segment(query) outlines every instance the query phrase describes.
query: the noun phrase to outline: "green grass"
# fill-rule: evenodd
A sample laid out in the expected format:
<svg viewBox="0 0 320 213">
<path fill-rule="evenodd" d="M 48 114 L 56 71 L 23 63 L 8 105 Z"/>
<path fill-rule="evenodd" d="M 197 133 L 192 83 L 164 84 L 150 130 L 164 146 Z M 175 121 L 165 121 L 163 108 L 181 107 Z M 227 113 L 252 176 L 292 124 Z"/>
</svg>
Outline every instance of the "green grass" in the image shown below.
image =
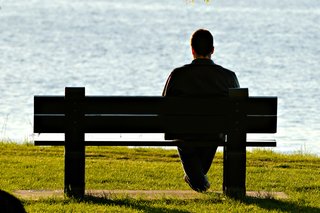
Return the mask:
<svg viewBox="0 0 320 213">
<path fill-rule="evenodd" d="M 100 198 L 87 196 L 83 201 L 66 198 L 51 198 L 36 200 L 27 199 L 22 201 L 28 212 L 250 212 L 320 212 L 320 158 L 312 155 L 289 155 L 279 154 L 269 151 L 260 150 L 247 153 L 247 191 L 279 191 L 284 192 L 290 197 L 286 199 L 272 199 L 252 198 L 248 197 L 241 200 L 235 200 L 216 193 L 209 193 L 193 199 L 184 199 L 160 197 L 156 199 L 139 198 L 131 198 L 125 195 L 111 198 Z M 189 190 L 188 186 L 182 179 L 183 173 L 179 159 L 175 150 L 152 149 L 134 149 L 115 147 L 86 147 L 86 189 L 155 190 Z M 0 188 L 11 193 L 16 190 L 36 189 L 34 190 L 63 189 L 64 152 L 63 147 L 36 147 L 31 144 L 18 145 L 13 143 L 0 143 Z M 221 191 L 222 183 L 222 153 L 218 153 L 208 175 L 211 182 L 211 191 Z"/>
</svg>

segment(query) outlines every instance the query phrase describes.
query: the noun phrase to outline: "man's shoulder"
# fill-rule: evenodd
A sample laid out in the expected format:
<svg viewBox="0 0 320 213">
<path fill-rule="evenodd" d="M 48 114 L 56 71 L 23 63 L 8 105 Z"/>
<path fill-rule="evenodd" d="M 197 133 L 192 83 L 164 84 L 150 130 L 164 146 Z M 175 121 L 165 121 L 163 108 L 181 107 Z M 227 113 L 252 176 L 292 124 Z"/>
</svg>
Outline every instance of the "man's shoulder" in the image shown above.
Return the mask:
<svg viewBox="0 0 320 213">
<path fill-rule="evenodd" d="M 179 74 L 184 72 L 189 69 L 190 65 L 191 64 L 185 64 L 185 65 L 178 67 L 174 68 L 172 72 L 171 71 L 171 75 L 179 75 Z"/>
<path fill-rule="evenodd" d="M 173 71 L 177 72 L 182 71 L 188 69 L 188 66 L 189 68 L 191 64 L 185 64 L 185 65 L 178 67 L 176 67 Z"/>
<path fill-rule="evenodd" d="M 213 64 L 209 64 L 211 65 L 207 67 L 210 69 L 216 70 L 229 73 L 235 73 L 229 69 L 222 66 L 218 64 L 214 63 L 211 63 Z"/>
<path fill-rule="evenodd" d="M 225 72 L 232 75 L 235 75 L 235 72 L 220 65 L 214 64 L 218 67 L 216 68 L 220 70 L 223 72 Z"/>
<path fill-rule="evenodd" d="M 209 65 L 202 65 L 194 64 L 190 63 L 192 64 L 186 64 L 182 66 L 175 68 L 172 72 L 176 74 L 189 70 L 189 71 L 198 70 L 199 68 L 202 69 L 210 70 L 215 71 L 223 72 L 227 74 L 234 75 L 235 75 L 235 72 L 220 65 L 213 63 Z"/>
</svg>

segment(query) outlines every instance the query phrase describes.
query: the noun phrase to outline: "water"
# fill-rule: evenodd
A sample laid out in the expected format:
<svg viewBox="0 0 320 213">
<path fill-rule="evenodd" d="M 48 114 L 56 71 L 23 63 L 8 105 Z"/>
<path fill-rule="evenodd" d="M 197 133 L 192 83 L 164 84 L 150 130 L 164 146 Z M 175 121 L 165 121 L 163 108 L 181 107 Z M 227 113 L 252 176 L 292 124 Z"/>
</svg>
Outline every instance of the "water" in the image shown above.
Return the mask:
<svg viewBox="0 0 320 213">
<path fill-rule="evenodd" d="M 107 1 L 93 0 L 89 1 L 83 0 L 64 1 L 34 0 L 24 1 L 0 1 L 0 88 L 1 93 L 0 112 L 0 138 L 18 141 L 32 140 L 33 95 L 63 95 L 65 86 L 85 86 L 87 95 L 160 95 L 167 77 L 173 68 L 192 61 L 189 44 L 190 33 L 199 28 L 207 28 L 213 32 L 216 42 L 216 51 L 213 58 L 215 62 L 235 71 L 242 87 L 248 87 L 251 95 L 279 96 L 279 107 L 278 132 L 275 136 L 279 144 L 275 151 L 284 152 L 303 152 L 319 154 L 320 120 L 319 106 L 320 98 L 318 87 L 320 80 L 319 62 L 320 48 L 320 5 L 318 0 L 270 0 L 266 1 L 242 0 L 212 0 L 208 5 L 199 0 L 194 3 L 183 0 L 165 0 L 159 1 L 137 0 Z"/>
</svg>

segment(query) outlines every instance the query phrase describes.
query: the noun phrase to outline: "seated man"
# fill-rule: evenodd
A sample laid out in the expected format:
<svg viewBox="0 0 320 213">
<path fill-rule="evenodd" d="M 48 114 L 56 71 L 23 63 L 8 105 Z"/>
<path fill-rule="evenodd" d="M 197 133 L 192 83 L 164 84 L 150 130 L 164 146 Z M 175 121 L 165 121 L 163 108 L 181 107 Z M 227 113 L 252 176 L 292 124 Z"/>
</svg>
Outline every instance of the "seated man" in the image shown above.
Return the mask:
<svg viewBox="0 0 320 213">
<path fill-rule="evenodd" d="M 191 46 L 192 54 L 194 59 L 191 64 L 188 64 L 173 70 L 168 78 L 163 92 L 163 96 L 205 97 L 215 97 L 228 96 L 228 92 L 229 88 L 238 88 L 239 84 L 235 73 L 216 64 L 211 59 L 211 57 L 214 52 L 214 46 L 213 37 L 209 31 L 203 29 L 199 29 L 191 36 Z M 178 148 L 179 155 L 182 163 L 185 174 L 184 179 L 194 191 L 203 192 L 208 191 L 210 184 L 206 175 L 211 165 L 218 146 L 202 147 L 195 146 L 191 147 L 184 146 Z M 166 135 L 166 139 L 195 140 L 224 140 L 224 134 L 205 136 L 197 137 L 190 135 L 185 135 L 177 137 Z"/>
</svg>

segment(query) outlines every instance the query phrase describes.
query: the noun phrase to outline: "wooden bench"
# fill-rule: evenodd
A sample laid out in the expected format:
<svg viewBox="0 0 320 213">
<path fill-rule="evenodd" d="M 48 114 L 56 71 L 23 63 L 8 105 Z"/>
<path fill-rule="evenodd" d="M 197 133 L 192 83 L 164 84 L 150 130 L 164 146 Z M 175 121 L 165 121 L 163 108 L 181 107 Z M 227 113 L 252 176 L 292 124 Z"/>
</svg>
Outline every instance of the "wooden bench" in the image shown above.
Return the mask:
<svg viewBox="0 0 320 213">
<path fill-rule="evenodd" d="M 223 192 L 229 196 L 243 196 L 246 192 L 246 147 L 255 147 L 276 146 L 276 140 L 267 140 L 247 141 L 247 133 L 276 133 L 277 123 L 277 97 L 248 97 L 248 89 L 229 89 L 229 97 L 223 98 L 192 98 L 137 96 L 85 96 L 85 88 L 66 88 L 65 89 L 65 96 L 34 96 L 34 133 L 65 133 L 65 141 L 35 141 L 35 145 L 46 146 L 65 146 L 65 162 L 64 193 L 70 197 L 83 197 L 85 192 L 85 146 L 176 146 L 180 145 L 189 146 L 199 145 L 208 146 L 212 144 L 217 144 L 224 147 L 223 174 Z M 151 141 L 85 141 L 85 133 L 143 133 L 200 134 L 227 133 L 227 142 L 203 141 L 194 143 L 175 140 Z"/>
</svg>

